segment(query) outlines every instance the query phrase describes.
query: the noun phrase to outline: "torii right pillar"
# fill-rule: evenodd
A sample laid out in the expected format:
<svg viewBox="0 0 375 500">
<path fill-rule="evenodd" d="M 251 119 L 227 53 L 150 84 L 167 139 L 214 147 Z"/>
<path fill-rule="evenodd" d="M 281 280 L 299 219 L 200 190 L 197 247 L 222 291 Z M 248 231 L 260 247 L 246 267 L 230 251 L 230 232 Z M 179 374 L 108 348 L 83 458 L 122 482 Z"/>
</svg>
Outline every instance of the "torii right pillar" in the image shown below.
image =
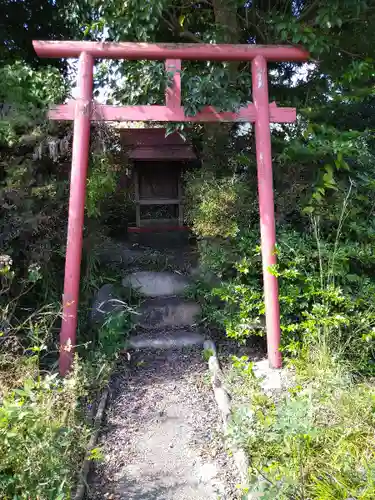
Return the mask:
<svg viewBox="0 0 375 500">
<path fill-rule="evenodd" d="M 267 348 L 269 363 L 272 368 L 281 368 L 282 362 L 280 347 L 281 334 L 280 329 L 280 311 L 278 295 L 278 282 L 276 276 L 271 271 L 272 266 L 276 265 L 276 236 L 274 206 L 272 161 L 269 106 L 267 61 L 262 55 L 257 55 L 252 61 L 252 89 L 253 101 L 256 111 L 255 127 L 259 207 L 263 277 L 267 339 Z"/>
</svg>

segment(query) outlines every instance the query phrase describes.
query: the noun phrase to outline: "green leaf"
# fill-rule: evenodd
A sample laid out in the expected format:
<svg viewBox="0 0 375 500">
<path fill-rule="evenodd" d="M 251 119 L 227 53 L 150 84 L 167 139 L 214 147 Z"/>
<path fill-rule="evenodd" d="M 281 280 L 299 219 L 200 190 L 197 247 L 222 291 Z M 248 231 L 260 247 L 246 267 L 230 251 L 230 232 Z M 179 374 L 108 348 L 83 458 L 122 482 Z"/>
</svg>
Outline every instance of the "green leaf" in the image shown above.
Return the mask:
<svg viewBox="0 0 375 500">
<path fill-rule="evenodd" d="M 309 205 L 311 206 L 307 206 L 303 208 L 302 213 L 307 214 L 312 214 L 314 211 L 315 210 L 313 206 Z"/>
</svg>

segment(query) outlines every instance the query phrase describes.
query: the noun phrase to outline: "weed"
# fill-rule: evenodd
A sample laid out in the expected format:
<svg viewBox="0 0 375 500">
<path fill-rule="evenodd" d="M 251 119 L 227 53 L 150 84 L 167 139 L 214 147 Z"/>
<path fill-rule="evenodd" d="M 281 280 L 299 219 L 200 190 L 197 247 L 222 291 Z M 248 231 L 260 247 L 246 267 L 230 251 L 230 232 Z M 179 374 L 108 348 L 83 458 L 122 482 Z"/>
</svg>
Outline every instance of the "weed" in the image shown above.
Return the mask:
<svg viewBox="0 0 375 500">
<path fill-rule="evenodd" d="M 100 448 L 96 447 L 96 448 L 91 449 L 90 454 L 88 458 L 89 460 L 98 462 L 103 460 L 104 458 L 102 451 Z"/>
<path fill-rule="evenodd" d="M 214 352 L 212 349 L 208 348 L 203 350 L 202 355 L 204 361 L 208 362 L 211 357 L 214 356 L 215 353 Z"/>
<path fill-rule="evenodd" d="M 2 321 L 6 327 L 0 340 L 0 382 L 1 386 L 0 427 L 0 497 L 5 500 L 16 499 L 65 500 L 70 498 L 89 438 L 91 430 L 85 418 L 88 409 L 100 389 L 107 384 L 119 351 L 126 344 L 127 333 L 131 327 L 131 310 L 127 307 L 117 314 L 108 318 L 98 334 L 97 342 L 90 342 L 78 347 L 82 360 L 76 354 L 72 372 L 67 378 L 61 379 L 51 369 L 51 360 L 56 358 L 57 350 L 54 343 L 54 327 L 59 315 L 59 306 L 50 305 L 30 314 L 20 321 L 16 321 L 13 307 L 3 307 Z M 100 450 L 96 449 L 90 459 L 98 461 L 101 457 Z M 2 284 L 6 286 L 10 270 L 3 274 Z"/>
<path fill-rule="evenodd" d="M 375 385 L 350 378 L 345 362 L 316 347 L 312 357 L 298 363 L 295 386 L 276 401 L 260 392 L 256 382 L 243 366 L 244 360 L 234 360 L 229 379 L 234 397 L 234 415 L 228 431 L 228 438 L 246 449 L 250 460 L 249 481 L 251 495 L 258 494 L 265 499 L 287 500 L 291 498 L 325 500 L 354 498 L 369 500 L 375 497 L 375 483 L 374 479 L 375 465 L 375 440 L 373 430 L 375 422 Z"/>
<path fill-rule="evenodd" d="M 211 375 L 208 371 L 204 373 L 203 376 L 202 380 L 204 385 L 206 386 L 210 386 L 211 384 Z"/>
<path fill-rule="evenodd" d="M 48 375 L 38 380 L 28 378 L 24 380 L 23 387 L 12 391 L 3 399 L 0 411 L 0 487 L 1 497 L 5 499 L 18 498 L 62 499 L 67 498 L 74 482 L 75 472 L 78 468 L 88 436 L 88 429 L 76 418 L 77 400 L 82 394 L 80 385 L 74 375 L 65 381 L 60 381 L 54 376 Z"/>
</svg>

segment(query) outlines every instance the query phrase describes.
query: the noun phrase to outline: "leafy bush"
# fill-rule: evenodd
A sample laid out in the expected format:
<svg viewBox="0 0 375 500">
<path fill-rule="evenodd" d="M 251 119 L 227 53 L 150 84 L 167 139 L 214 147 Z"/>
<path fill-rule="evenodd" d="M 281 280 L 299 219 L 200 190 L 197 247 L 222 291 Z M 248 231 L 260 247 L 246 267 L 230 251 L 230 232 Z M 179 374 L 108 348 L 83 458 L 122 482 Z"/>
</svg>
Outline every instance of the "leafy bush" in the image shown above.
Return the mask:
<svg viewBox="0 0 375 500">
<path fill-rule="evenodd" d="M 255 220 L 256 204 L 254 197 L 254 192 L 246 178 L 236 174 L 222 178 L 218 178 L 211 172 L 202 169 L 199 173 L 193 172 L 186 176 L 186 191 L 187 215 L 188 219 L 194 222 L 193 229 L 196 234 L 205 237 L 234 237 L 238 232 L 243 224 L 248 225 Z"/>
<path fill-rule="evenodd" d="M 279 278 L 282 336 L 283 350 L 289 355 L 296 355 L 308 342 L 313 344 L 322 339 L 344 353 L 358 370 L 374 372 L 373 358 L 375 347 L 375 311 L 373 305 L 375 286 L 372 276 L 375 266 L 372 244 L 347 241 L 342 242 L 322 240 L 312 231 L 302 235 L 291 229 L 284 229 L 278 233 L 278 265 L 271 271 Z M 250 335 L 262 333 L 264 306 L 262 286 L 260 250 L 255 233 L 240 233 L 227 247 L 206 243 L 202 261 L 217 273 L 220 268 L 221 285 L 205 295 L 206 317 L 225 329 L 228 336 L 242 341 Z M 216 298 L 221 300 L 222 308 L 217 308 Z"/>
<path fill-rule="evenodd" d="M 87 184 L 86 203 L 86 209 L 88 216 L 93 218 L 101 216 L 102 204 L 113 194 L 117 186 L 119 174 L 119 171 L 110 155 L 103 153 L 95 153 L 91 155 L 90 168 Z"/>
<path fill-rule="evenodd" d="M 75 472 L 83 455 L 88 435 L 88 429 L 82 418 L 79 401 L 85 393 L 85 386 L 78 363 L 69 378 L 61 380 L 54 374 L 43 370 L 42 366 L 46 364 L 46 358 L 56 357 L 53 353 L 53 329 L 59 311 L 53 305 L 31 314 L 21 322 L 16 322 L 14 317 L 10 317 L 0 339 L 0 372 L 1 394 L 0 419 L 0 497 L 6 499 L 21 498 L 59 499 L 68 498 L 75 479 Z"/>
<path fill-rule="evenodd" d="M 39 265 L 44 278 L 42 287 L 37 284 L 34 288 L 33 305 L 36 310 L 46 301 L 51 301 L 51 296 L 61 296 L 61 290 L 57 290 L 62 273 L 63 265 L 61 248 L 64 246 L 68 199 L 67 180 L 65 162 L 70 149 L 71 127 L 49 123 L 46 114 L 48 106 L 53 102 L 62 102 L 68 93 L 68 85 L 57 68 L 46 67 L 36 71 L 21 61 L 0 67 L 1 88 L 0 93 L 1 110 L 0 116 L 0 252 L 11 256 L 17 263 L 18 275 L 9 294 L 17 296 L 19 292 L 18 283 L 27 277 L 29 264 Z M 31 304 L 22 304 L 27 307 Z"/>
<path fill-rule="evenodd" d="M 106 385 L 112 372 L 114 364 L 118 358 L 121 351 L 126 347 L 127 343 L 128 335 L 133 326 L 131 314 L 133 310 L 123 301 L 123 309 L 114 314 L 110 314 L 98 332 L 96 341 L 94 347 L 88 350 L 85 345 L 82 351 L 82 359 L 81 363 L 84 369 L 86 383 L 86 387 L 93 393 L 102 387 Z"/>
<path fill-rule="evenodd" d="M 0 91 L 0 101 L 2 105 L 0 116 L 0 145 L 15 146 L 22 138 L 22 134 L 28 133 L 37 127 L 46 123 L 46 111 L 50 103 L 60 102 L 66 97 L 68 86 L 57 68 L 47 67 L 43 69 L 35 70 L 21 61 L 0 67 L 0 78 L 2 83 Z"/>
<path fill-rule="evenodd" d="M 102 331 L 97 349 L 90 349 L 82 360 L 76 359 L 73 371 L 69 377 L 62 380 L 55 374 L 40 370 L 40 353 L 46 350 L 46 345 L 30 347 L 22 353 L 16 351 L 12 354 L 0 354 L 0 380 L 6 382 L 7 387 L 2 387 L 3 396 L 0 408 L 0 495 L 4 500 L 17 498 L 24 499 L 37 498 L 41 500 L 64 500 L 70 498 L 77 479 L 77 474 L 85 453 L 91 430 L 86 420 L 86 416 L 95 399 L 98 390 L 106 385 L 121 347 L 126 343 L 126 323 L 116 321 Z"/>
</svg>

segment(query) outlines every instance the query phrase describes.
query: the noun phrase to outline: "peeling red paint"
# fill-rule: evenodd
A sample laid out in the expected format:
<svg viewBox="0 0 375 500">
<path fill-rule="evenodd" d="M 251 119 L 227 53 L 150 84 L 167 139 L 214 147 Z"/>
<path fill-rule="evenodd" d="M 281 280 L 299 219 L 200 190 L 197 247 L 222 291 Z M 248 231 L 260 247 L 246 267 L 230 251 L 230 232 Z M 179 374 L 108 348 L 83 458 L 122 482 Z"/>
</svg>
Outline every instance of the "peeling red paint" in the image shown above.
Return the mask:
<svg viewBox="0 0 375 500">
<path fill-rule="evenodd" d="M 41 57 L 53 58 L 64 57 L 78 57 L 82 52 L 86 51 L 94 57 L 99 58 L 138 60 L 144 59 L 155 60 L 178 59 L 182 60 L 243 61 L 250 61 L 260 54 L 268 61 L 305 61 L 309 59 L 309 53 L 301 47 L 295 46 L 262 45 L 210 44 L 181 44 L 159 43 L 150 44 L 146 43 L 120 42 L 58 41 L 33 41 L 33 46 L 37 54 Z"/>
<path fill-rule="evenodd" d="M 78 71 L 78 97 L 77 113 L 74 120 L 74 127 L 70 192 L 65 273 L 63 303 L 63 316 L 60 337 L 60 344 L 64 346 L 68 344 L 72 346 L 76 345 L 76 336 L 80 274 L 82 248 L 84 209 L 90 138 L 91 114 L 90 110 L 93 84 L 93 71 L 94 61 L 91 55 L 83 53 L 79 56 Z M 60 374 L 65 375 L 69 370 L 73 360 L 74 351 L 73 347 L 69 350 L 63 350 L 60 354 L 59 362 Z M 81 106 L 80 113 L 78 110 Z"/>
<path fill-rule="evenodd" d="M 240 109 L 237 113 L 233 112 L 217 112 L 214 107 L 207 106 L 200 112 L 193 116 L 186 116 L 183 107 L 174 107 L 154 105 L 136 106 L 116 106 L 100 105 L 94 102 L 92 108 L 91 119 L 94 121 L 124 121 L 189 122 L 193 123 L 202 122 L 255 122 L 256 118 L 256 113 L 254 105 L 250 104 Z M 296 110 L 293 108 L 278 108 L 274 102 L 269 105 L 270 123 L 291 123 L 295 121 L 296 117 Z M 75 116 L 75 101 L 69 101 L 67 104 L 55 106 L 50 110 L 48 115 L 50 119 L 57 120 L 73 120 Z"/>
<path fill-rule="evenodd" d="M 258 56 L 252 61 L 253 89 L 253 98 L 256 114 L 255 128 L 258 180 L 258 188 L 260 219 L 261 241 L 263 276 L 267 335 L 267 348 L 270 365 L 275 368 L 281 368 L 280 337 L 280 317 L 278 295 L 278 285 L 277 278 L 269 271 L 276 263 L 276 255 L 274 251 L 276 243 L 273 184 L 270 125 L 269 107 L 268 101 L 267 63 L 263 56 Z"/>
</svg>

